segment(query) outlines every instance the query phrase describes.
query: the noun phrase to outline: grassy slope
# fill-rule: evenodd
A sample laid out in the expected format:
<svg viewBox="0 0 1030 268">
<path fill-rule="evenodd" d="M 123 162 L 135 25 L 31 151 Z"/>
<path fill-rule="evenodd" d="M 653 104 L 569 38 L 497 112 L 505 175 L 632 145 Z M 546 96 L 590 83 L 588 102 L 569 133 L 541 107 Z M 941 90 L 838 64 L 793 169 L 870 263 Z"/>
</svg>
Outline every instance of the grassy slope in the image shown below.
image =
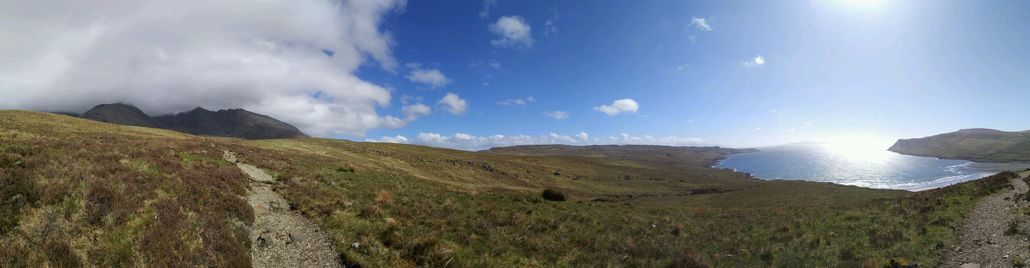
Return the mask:
<svg viewBox="0 0 1030 268">
<path fill-rule="evenodd" d="M 0 111 L 0 217 L 0 264 L 77 264 L 122 265 L 180 262 L 209 266 L 245 265 L 248 246 L 241 224 L 252 221 L 251 211 L 241 199 L 246 187 L 244 176 L 219 158 L 222 149 L 238 152 L 244 161 L 263 167 L 283 182 L 276 187 L 296 208 L 323 226 L 332 236 L 345 260 L 367 266 L 511 266 L 540 265 L 585 266 L 657 266 L 698 263 L 716 266 L 837 266 L 853 264 L 883 265 L 888 258 L 904 258 L 932 266 L 937 260 L 936 252 L 953 238 L 952 227 L 977 198 L 1006 184 L 1003 178 L 982 180 L 935 191 L 916 193 L 858 188 L 819 183 L 754 180 L 738 173 L 704 167 L 722 154 L 714 151 L 643 157 L 629 155 L 516 156 L 493 153 L 458 151 L 410 145 L 360 143 L 319 139 L 245 141 L 184 135 L 162 130 L 117 126 L 50 114 Z M 568 202 L 546 202 L 539 197 L 543 188 L 558 188 L 571 195 Z"/>
<path fill-rule="evenodd" d="M 109 125 L 66 116 L 30 112 L 0 111 L 0 251 L 0 266 L 21 266 L 38 267 L 47 264 L 59 267 L 92 266 L 121 267 L 148 264 L 156 266 L 246 266 L 250 264 L 248 239 L 242 225 L 253 221 L 253 214 L 246 202 L 240 198 L 246 191 L 245 177 L 234 167 L 220 160 L 221 152 L 206 140 L 163 130 Z"/>
<path fill-rule="evenodd" d="M 1016 132 L 1009 132 L 987 129 L 966 129 L 955 132 L 947 133 L 921 138 L 900 140 L 889 150 L 904 154 L 954 159 L 963 159 L 984 162 L 999 162 L 1030 161 L 1030 131 Z"/>
</svg>

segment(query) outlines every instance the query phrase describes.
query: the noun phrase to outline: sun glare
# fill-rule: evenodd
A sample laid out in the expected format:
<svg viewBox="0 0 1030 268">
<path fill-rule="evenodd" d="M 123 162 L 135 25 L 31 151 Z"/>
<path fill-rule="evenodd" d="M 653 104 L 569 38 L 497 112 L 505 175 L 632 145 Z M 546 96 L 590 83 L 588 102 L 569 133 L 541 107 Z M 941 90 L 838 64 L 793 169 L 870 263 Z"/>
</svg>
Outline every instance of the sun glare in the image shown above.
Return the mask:
<svg viewBox="0 0 1030 268">
<path fill-rule="evenodd" d="M 872 137 L 846 137 L 832 140 L 824 144 L 824 147 L 833 154 L 853 162 L 883 162 L 894 156 L 891 152 L 887 151 L 892 140 Z"/>
<path fill-rule="evenodd" d="M 884 0 L 842 0 L 845 2 L 850 5 L 858 7 L 872 7 L 882 5 L 883 1 Z"/>
</svg>

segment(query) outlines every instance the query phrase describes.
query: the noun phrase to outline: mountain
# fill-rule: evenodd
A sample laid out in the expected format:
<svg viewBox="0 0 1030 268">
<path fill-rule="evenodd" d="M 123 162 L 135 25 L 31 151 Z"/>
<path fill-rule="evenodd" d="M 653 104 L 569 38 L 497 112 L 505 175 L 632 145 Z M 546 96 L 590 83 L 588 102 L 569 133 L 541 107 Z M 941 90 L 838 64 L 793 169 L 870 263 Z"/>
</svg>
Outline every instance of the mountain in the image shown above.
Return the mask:
<svg viewBox="0 0 1030 268">
<path fill-rule="evenodd" d="M 116 104 L 104 104 L 98 105 L 86 112 L 81 117 L 96 121 L 125 125 L 168 129 L 191 134 L 198 135 L 233 137 L 248 139 L 272 139 L 308 137 L 295 127 L 291 125 L 268 116 L 255 113 L 241 109 L 210 111 L 199 107 L 187 112 L 155 117 L 151 117 L 132 105 L 118 103 Z"/>
<path fill-rule="evenodd" d="M 241 109 L 235 109 L 211 111 L 199 107 L 190 111 L 171 115 L 159 116 L 154 119 L 164 128 L 197 135 L 235 137 L 247 139 L 268 139 L 308 137 L 295 127 L 271 117 L 251 112 Z"/>
<path fill-rule="evenodd" d="M 115 104 L 102 104 L 94 107 L 83 114 L 82 117 L 91 120 L 115 124 L 135 126 L 155 128 L 159 128 L 158 124 L 149 116 L 136 107 L 128 104 L 117 103 Z"/>
<path fill-rule="evenodd" d="M 963 129 L 958 131 L 921 138 L 898 140 L 889 150 L 897 153 L 920 156 L 926 156 L 950 159 L 961 159 L 979 162 L 1023 162 L 1030 161 L 1030 131 L 1014 132 L 978 128 L 976 129 Z"/>
</svg>

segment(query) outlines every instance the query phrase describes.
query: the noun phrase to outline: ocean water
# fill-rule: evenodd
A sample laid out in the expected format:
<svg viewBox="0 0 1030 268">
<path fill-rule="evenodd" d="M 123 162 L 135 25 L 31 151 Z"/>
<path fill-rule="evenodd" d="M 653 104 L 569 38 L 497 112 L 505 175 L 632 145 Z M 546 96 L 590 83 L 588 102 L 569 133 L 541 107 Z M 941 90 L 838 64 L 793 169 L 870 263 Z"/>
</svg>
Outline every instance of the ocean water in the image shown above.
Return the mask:
<svg viewBox="0 0 1030 268">
<path fill-rule="evenodd" d="M 761 148 L 759 152 L 732 155 L 716 164 L 716 168 L 726 168 L 748 173 L 763 179 L 783 179 L 825 182 L 874 188 L 897 189 L 916 191 L 938 188 L 983 177 L 1005 170 L 1022 170 L 1030 168 L 1030 163 L 979 163 L 962 160 L 951 160 L 903 155 L 876 148 L 861 148 L 836 146 L 829 144 L 810 143 Z"/>
</svg>

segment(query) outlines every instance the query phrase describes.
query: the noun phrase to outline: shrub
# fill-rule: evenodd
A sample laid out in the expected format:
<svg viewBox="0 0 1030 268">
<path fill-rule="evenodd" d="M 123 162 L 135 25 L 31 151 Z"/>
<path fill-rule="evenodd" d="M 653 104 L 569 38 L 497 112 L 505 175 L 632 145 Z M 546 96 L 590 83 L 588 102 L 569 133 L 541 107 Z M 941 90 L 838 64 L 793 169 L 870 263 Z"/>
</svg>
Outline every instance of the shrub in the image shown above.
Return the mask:
<svg viewBox="0 0 1030 268">
<path fill-rule="evenodd" d="M 1010 236 L 1015 235 L 1020 233 L 1018 221 L 1013 221 L 1009 223 L 1008 228 L 1004 231 L 1004 235 Z"/>
<path fill-rule="evenodd" d="M 375 203 L 380 204 L 388 204 L 392 203 L 392 195 L 387 191 L 383 190 L 378 192 L 375 199 L 374 198 Z"/>
<path fill-rule="evenodd" d="M 666 267 L 673 268 L 698 268 L 709 267 L 697 254 L 689 250 L 687 250 L 674 257 L 673 261 Z"/>
<path fill-rule="evenodd" d="M 545 200 L 554 201 L 564 201 L 567 199 L 565 193 L 562 192 L 557 190 L 551 189 L 545 189 L 542 194 L 542 196 Z"/>
<path fill-rule="evenodd" d="M 111 213 L 112 209 L 117 197 L 113 191 L 104 184 L 96 184 L 86 193 L 86 202 L 85 206 L 86 212 L 86 222 L 93 225 L 97 225 L 101 223 L 104 217 Z"/>
<path fill-rule="evenodd" d="M 344 166 L 339 167 L 335 170 L 338 172 L 347 173 L 354 173 L 355 171 L 355 170 L 352 166 L 348 165 L 344 165 Z"/>
</svg>

